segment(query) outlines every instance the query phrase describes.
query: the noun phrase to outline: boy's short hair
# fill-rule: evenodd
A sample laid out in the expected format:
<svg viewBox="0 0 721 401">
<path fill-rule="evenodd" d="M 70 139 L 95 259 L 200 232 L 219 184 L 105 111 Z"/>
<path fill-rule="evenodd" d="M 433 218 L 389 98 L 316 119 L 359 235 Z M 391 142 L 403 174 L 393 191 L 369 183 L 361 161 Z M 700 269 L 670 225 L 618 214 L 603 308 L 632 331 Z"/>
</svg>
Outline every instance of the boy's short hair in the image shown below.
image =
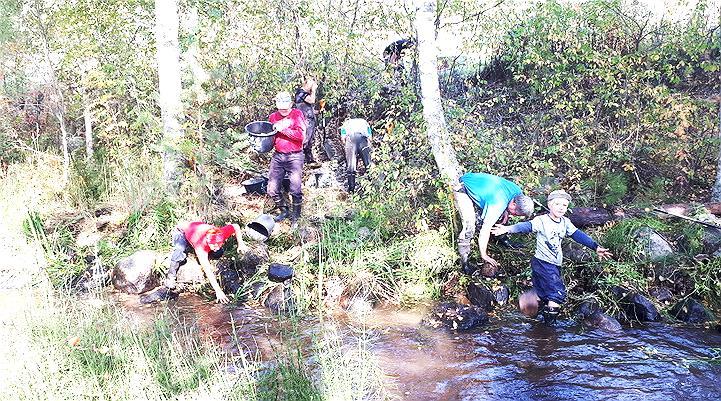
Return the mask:
<svg viewBox="0 0 721 401">
<path fill-rule="evenodd" d="M 532 199 L 528 196 L 522 194 L 512 198 L 517 207 L 519 212 L 524 216 L 528 218 L 533 214 L 534 208 L 534 204 Z"/>
<path fill-rule="evenodd" d="M 547 202 L 549 202 L 555 199 L 564 199 L 570 202 L 572 199 L 570 195 L 565 191 L 562 189 L 558 189 L 560 190 L 555 190 L 553 191 L 548 195 Z"/>
</svg>

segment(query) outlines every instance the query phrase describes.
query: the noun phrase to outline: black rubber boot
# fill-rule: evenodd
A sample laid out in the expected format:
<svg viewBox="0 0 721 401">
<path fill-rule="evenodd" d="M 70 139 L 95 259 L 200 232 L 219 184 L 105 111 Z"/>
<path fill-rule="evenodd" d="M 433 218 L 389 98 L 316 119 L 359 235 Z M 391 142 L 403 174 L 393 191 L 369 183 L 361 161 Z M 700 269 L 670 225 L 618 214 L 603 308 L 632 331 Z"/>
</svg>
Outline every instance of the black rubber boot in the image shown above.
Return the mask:
<svg viewBox="0 0 721 401">
<path fill-rule="evenodd" d="M 291 220 L 292 226 L 293 228 L 297 227 L 297 224 L 301 214 L 302 204 L 303 203 L 294 203 L 292 206 Z"/>
<path fill-rule="evenodd" d="M 546 325 L 551 325 L 555 324 L 560 312 L 560 307 L 551 307 L 547 305 L 544 307 L 542 311 L 543 318 Z"/>
<path fill-rule="evenodd" d="M 356 173 L 354 172 L 348 172 L 347 175 L 348 187 L 348 191 L 349 193 L 353 193 L 355 192 L 356 182 Z"/>
<path fill-rule="evenodd" d="M 466 255 L 462 255 L 461 258 L 461 265 L 463 273 L 467 275 L 471 276 L 478 271 L 478 266 L 470 262 L 469 263 L 468 256 Z"/>
<path fill-rule="evenodd" d="M 521 249 L 526 247 L 525 244 L 519 242 L 511 241 L 506 233 L 502 235 L 498 236 L 495 237 L 498 244 L 506 248 L 513 249 Z"/>
<path fill-rule="evenodd" d="M 276 205 L 275 209 L 277 209 L 280 211 L 278 215 L 274 217 L 274 221 L 278 222 L 283 220 L 289 217 L 289 211 L 284 200 L 282 198 L 279 200 L 274 201 Z"/>
</svg>

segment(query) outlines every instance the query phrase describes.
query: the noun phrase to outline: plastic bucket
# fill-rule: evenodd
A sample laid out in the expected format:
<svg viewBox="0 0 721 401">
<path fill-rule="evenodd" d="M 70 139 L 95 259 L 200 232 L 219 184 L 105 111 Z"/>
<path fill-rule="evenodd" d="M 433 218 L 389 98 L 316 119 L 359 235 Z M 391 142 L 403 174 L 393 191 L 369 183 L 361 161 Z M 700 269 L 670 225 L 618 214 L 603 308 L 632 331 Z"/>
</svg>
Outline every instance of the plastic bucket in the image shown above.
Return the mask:
<svg viewBox="0 0 721 401">
<path fill-rule="evenodd" d="M 261 214 L 253 221 L 246 226 L 246 233 L 253 239 L 257 241 L 266 241 L 270 236 L 273 230 L 275 223 L 273 216 L 266 214 Z"/>
<path fill-rule="evenodd" d="M 257 121 L 249 123 L 245 126 L 245 130 L 250 137 L 251 143 L 254 149 L 259 153 L 266 153 L 273 149 L 275 132 L 271 123 L 266 121 Z"/>
<path fill-rule="evenodd" d="M 268 180 L 264 177 L 257 177 L 251 178 L 246 180 L 241 183 L 244 187 L 246 191 L 246 193 L 251 194 L 265 194 L 267 189 L 267 182 Z"/>
<path fill-rule="evenodd" d="M 285 265 L 277 263 L 273 263 L 269 265 L 268 272 L 268 277 L 271 281 L 278 282 L 283 282 L 293 277 L 293 270 L 289 265 Z"/>
</svg>

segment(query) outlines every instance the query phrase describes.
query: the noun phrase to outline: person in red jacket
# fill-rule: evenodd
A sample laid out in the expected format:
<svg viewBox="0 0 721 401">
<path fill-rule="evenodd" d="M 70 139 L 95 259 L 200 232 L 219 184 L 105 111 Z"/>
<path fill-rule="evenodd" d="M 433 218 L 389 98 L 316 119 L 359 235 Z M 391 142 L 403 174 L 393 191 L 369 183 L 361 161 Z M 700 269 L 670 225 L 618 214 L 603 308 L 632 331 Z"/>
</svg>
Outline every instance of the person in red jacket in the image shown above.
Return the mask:
<svg viewBox="0 0 721 401">
<path fill-rule="evenodd" d="M 300 216 L 303 195 L 301 190 L 304 159 L 303 146 L 306 121 L 302 111 L 293 108 L 293 101 L 289 92 L 279 92 L 275 98 L 277 110 L 268 117 L 276 132 L 274 142 L 275 152 L 271 159 L 269 171 L 269 179 L 267 187 L 267 193 L 272 198 L 280 212 L 274 220 L 279 221 L 288 217 L 289 212 L 281 193 L 281 186 L 283 178 L 288 174 L 290 181 L 289 191 L 292 199 L 291 221 L 295 224 Z"/>
<path fill-rule="evenodd" d="M 179 267 L 187 258 L 189 252 L 194 252 L 202 269 L 215 292 L 217 301 L 224 304 L 228 303 L 229 299 L 220 287 L 213 268 L 209 261 L 211 259 L 218 259 L 223 253 L 222 247 L 228 238 L 235 234 L 237 241 L 239 255 L 247 252 L 248 248 L 242 238 L 242 232 L 239 224 L 230 224 L 220 227 L 198 221 L 180 221 L 172 232 L 172 243 L 173 247 L 169 259 L 169 268 L 166 276 L 165 285 L 159 290 L 141 297 L 141 303 L 150 303 L 160 299 L 167 299 L 176 287 L 176 278 Z"/>
</svg>

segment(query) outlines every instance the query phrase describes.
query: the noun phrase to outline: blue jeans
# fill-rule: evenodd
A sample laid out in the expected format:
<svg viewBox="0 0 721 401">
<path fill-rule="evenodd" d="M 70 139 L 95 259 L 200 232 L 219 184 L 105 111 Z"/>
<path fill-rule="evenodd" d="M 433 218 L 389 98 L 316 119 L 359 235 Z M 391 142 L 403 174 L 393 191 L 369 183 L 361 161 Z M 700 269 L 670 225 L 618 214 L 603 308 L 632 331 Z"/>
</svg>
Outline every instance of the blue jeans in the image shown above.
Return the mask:
<svg viewBox="0 0 721 401">
<path fill-rule="evenodd" d="M 566 289 L 563 282 L 559 266 L 532 257 L 531 262 L 532 275 L 531 276 L 533 285 L 539 298 L 544 301 L 552 301 L 559 304 L 564 303 L 566 298 Z"/>
</svg>

